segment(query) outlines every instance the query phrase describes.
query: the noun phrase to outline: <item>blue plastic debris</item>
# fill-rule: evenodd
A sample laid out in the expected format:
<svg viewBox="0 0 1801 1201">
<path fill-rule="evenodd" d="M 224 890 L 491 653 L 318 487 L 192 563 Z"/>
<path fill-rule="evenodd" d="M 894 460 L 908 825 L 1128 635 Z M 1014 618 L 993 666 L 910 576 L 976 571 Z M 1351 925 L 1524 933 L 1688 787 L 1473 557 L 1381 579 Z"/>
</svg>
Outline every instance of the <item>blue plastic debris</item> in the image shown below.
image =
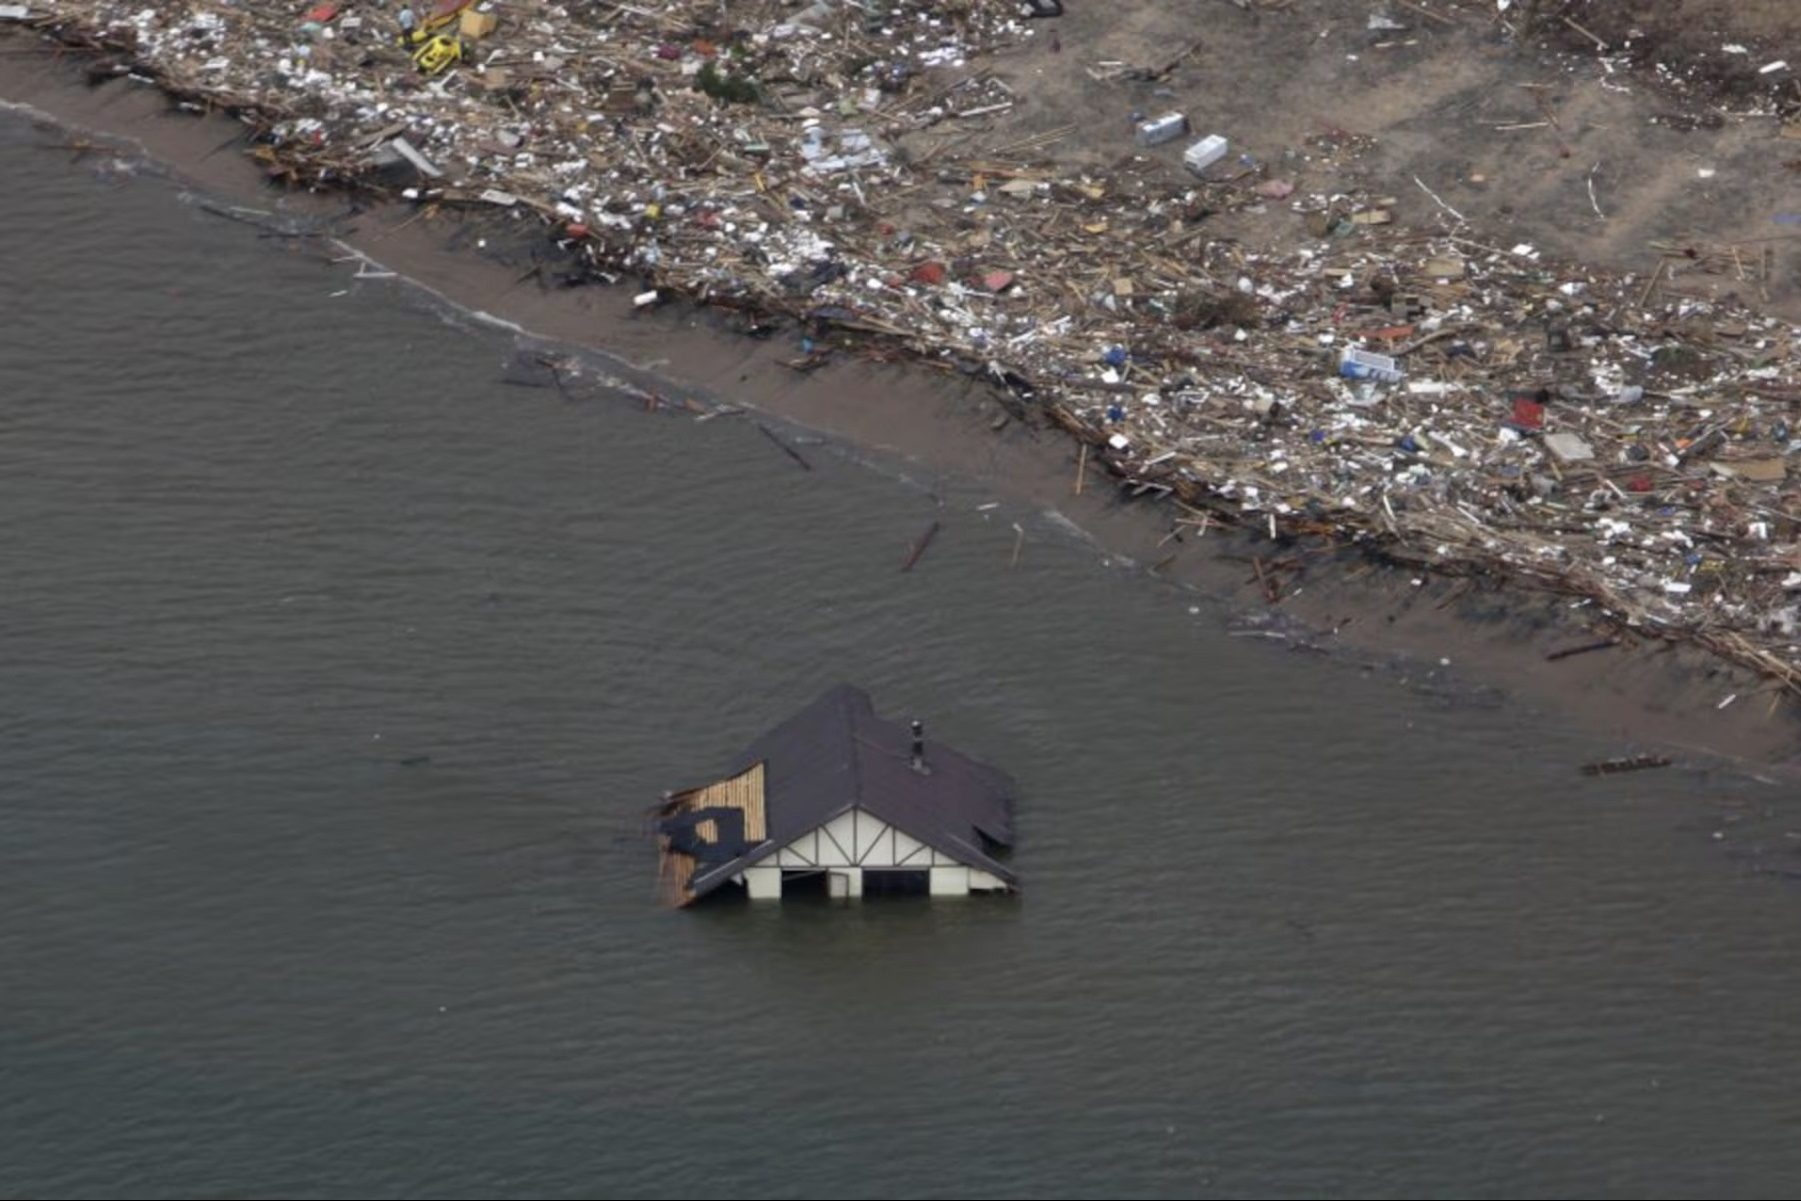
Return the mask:
<svg viewBox="0 0 1801 1201">
<path fill-rule="evenodd" d="M 1404 375 L 1394 358 L 1354 348 L 1347 348 L 1342 355 L 1339 366 L 1339 372 L 1344 378 L 1356 380 L 1376 380 L 1383 383 L 1397 383 L 1403 379 Z"/>
</svg>

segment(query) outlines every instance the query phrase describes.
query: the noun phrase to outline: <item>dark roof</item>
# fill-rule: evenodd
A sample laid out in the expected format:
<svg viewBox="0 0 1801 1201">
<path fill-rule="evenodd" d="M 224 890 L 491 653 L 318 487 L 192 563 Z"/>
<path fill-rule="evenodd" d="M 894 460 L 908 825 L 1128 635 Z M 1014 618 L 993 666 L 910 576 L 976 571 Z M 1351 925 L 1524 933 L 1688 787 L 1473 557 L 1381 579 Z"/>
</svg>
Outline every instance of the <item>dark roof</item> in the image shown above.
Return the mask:
<svg viewBox="0 0 1801 1201">
<path fill-rule="evenodd" d="M 856 806 L 932 848 L 1012 884 L 1016 877 L 987 852 L 990 846 L 1010 847 L 1013 842 L 1011 815 L 1015 786 L 1008 776 L 927 738 L 923 773 L 911 767 L 911 731 L 905 724 L 879 719 L 866 692 L 842 683 L 750 745 L 731 767 L 734 775 L 763 762 L 767 840 L 722 863 L 705 864 L 694 876 L 690 890 L 697 897 L 719 886 L 753 863 Z"/>
</svg>

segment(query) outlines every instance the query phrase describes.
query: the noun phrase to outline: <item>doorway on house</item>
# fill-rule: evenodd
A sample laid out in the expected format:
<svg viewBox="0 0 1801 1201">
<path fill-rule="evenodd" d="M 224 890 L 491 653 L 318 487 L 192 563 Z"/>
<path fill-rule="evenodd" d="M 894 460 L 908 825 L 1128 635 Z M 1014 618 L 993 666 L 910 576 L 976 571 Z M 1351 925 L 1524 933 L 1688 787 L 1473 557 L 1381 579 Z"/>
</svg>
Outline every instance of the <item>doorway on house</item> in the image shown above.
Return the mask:
<svg viewBox="0 0 1801 1201">
<path fill-rule="evenodd" d="M 789 900 L 807 898 L 826 898 L 828 894 L 827 872 L 817 869 L 783 871 L 782 879 L 782 900 Z"/>
<path fill-rule="evenodd" d="M 930 895 L 930 872 L 925 869 L 875 869 L 865 868 L 863 874 L 863 891 L 865 896 L 911 896 L 924 897 Z"/>
</svg>

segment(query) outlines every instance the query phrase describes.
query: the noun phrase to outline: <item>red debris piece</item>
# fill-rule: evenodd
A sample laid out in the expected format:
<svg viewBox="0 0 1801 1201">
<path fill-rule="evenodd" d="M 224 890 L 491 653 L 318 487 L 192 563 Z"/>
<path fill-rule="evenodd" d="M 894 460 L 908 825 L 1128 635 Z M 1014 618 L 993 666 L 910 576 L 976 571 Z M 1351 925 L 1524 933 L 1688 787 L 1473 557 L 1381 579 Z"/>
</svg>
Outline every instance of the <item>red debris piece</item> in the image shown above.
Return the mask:
<svg viewBox="0 0 1801 1201">
<path fill-rule="evenodd" d="M 945 263 L 934 261 L 925 261 L 913 267 L 909 277 L 913 282 L 933 286 L 941 285 L 946 278 L 947 270 Z"/>
<path fill-rule="evenodd" d="M 579 239 L 586 238 L 591 231 L 585 223 L 570 223 L 565 228 L 566 235 L 571 238 Z"/>
<path fill-rule="evenodd" d="M 1542 430 L 1544 422 L 1544 405 L 1527 397 L 1514 397 L 1513 404 L 1512 424 L 1517 428 L 1524 430 Z"/>
<path fill-rule="evenodd" d="M 1653 485 L 1649 476 L 1641 474 L 1631 477 L 1627 483 L 1628 490 L 1637 493 L 1651 492 Z"/>
<path fill-rule="evenodd" d="M 334 19 L 341 11 L 342 5 L 334 0 L 327 0 L 327 2 L 318 3 L 304 13 L 302 19 L 309 22 L 327 23 Z"/>
<path fill-rule="evenodd" d="M 980 276 L 980 286 L 993 293 L 1001 293 L 1014 283 L 1015 278 L 1014 273 L 1006 271 L 992 271 Z"/>
</svg>

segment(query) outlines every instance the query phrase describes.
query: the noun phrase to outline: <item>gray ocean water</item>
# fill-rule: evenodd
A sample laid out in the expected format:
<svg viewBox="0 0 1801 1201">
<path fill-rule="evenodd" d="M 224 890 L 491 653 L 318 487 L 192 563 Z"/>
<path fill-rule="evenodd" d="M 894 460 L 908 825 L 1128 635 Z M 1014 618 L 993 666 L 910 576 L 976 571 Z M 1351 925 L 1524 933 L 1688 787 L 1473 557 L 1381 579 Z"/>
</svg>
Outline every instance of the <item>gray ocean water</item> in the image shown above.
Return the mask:
<svg viewBox="0 0 1801 1201">
<path fill-rule="evenodd" d="M 1775 1195 L 1801 1180 L 1801 889 L 1788 874 L 1801 821 L 1781 790 L 1725 771 L 1682 769 L 1590 782 L 1572 768 L 1622 748 L 1443 673 L 1325 659 L 1235 634 L 1229 612 L 1154 581 L 978 486 L 826 445 L 803 473 L 744 420 L 698 422 L 499 382 L 516 340 L 202 211 L 166 180 L 41 148 L 57 136 L 0 118 L 0 802 L 0 1194 L 25 1197 Z M 663 789 L 702 781 L 748 740 L 839 679 L 1013 773 L 1023 786 L 1018 900 L 659 911 L 641 814 Z M 904 545 L 935 515 L 945 528 L 914 573 L 896 571 Z M 1030 533 L 1021 565 L 1008 571 L 1015 520 Z"/>
</svg>

